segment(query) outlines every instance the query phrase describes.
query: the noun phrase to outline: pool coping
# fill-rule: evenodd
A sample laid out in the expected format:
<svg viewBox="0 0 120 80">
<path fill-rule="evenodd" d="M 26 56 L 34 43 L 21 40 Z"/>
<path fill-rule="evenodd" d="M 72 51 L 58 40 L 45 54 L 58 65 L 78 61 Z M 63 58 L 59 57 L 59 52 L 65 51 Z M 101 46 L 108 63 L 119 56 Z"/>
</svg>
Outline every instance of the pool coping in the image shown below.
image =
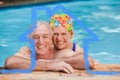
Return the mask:
<svg viewBox="0 0 120 80">
<path fill-rule="evenodd" d="M 74 0 L 18 0 L 14 1 L 10 1 L 12 2 L 8 1 L 0 1 L 0 9 L 3 8 L 17 7 L 23 7 L 28 6 L 41 5 L 51 4 L 64 2 L 76 1 Z"/>
</svg>

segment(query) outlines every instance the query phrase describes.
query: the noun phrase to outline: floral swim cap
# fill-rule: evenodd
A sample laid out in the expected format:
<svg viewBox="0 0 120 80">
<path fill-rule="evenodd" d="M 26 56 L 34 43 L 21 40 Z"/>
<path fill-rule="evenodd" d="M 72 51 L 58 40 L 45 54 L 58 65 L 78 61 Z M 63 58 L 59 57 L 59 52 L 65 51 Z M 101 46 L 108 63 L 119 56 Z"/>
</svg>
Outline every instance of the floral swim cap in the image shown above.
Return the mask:
<svg viewBox="0 0 120 80">
<path fill-rule="evenodd" d="M 59 25 L 60 24 L 68 30 L 68 32 L 69 32 L 73 33 L 72 22 L 71 18 L 66 14 L 55 14 L 55 15 L 51 17 L 50 22 L 50 26 L 53 30 L 54 27 L 58 27 Z"/>
</svg>

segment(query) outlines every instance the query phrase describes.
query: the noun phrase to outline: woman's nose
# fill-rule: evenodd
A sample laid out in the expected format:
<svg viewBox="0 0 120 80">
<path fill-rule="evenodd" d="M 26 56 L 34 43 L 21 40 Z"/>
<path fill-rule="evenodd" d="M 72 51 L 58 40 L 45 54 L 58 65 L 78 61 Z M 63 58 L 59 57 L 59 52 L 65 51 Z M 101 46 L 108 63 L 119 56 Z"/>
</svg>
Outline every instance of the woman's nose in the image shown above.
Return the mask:
<svg viewBox="0 0 120 80">
<path fill-rule="evenodd" d="M 60 36 L 59 34 L 57 37 L 58 40 L 61 40 L 62 38 L 61 34 Z"/>
</svg>

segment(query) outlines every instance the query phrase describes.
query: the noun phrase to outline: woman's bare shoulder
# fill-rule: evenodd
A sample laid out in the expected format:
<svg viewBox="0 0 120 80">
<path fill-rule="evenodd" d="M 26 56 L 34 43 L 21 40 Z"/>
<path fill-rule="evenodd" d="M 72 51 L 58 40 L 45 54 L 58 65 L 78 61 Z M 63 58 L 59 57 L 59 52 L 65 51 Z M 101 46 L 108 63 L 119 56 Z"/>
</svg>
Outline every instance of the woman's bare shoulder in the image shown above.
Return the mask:
<svg viewBox="0 0 120 80">
<path fill-rule="evenodd" d="M 79 53 L 83 53 L 83 49 L 77 44 L 76 45 L 76 51 L 74 52 Z"/>
</svg>

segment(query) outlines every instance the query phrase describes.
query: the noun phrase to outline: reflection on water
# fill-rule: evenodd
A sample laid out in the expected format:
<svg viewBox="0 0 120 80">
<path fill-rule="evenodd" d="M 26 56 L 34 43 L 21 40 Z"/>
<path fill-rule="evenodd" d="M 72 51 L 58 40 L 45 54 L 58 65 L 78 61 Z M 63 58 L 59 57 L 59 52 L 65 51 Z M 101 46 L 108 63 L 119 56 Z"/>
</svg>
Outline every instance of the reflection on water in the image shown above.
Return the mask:
<svg viewBox="0 0 120 80">
<path fill-rule="evenodd" d="M 120 32 L 120 8 L 120 4 L 119 0 L 115 2 L 113 1 L 115 0 L 109 0 L 108 2 L 104 2 L 100 0 L 99 1 L 93 0 L 95 1 L 89 0 L 91 1 L 82 1 L 63 3 L 59 3 L 61 4 L 67 9 L 75 16 L 80 20 L 91 30 L 99 37 L 99 41 L 97 42 L 93 42 L 89 44 L 89 54 L 94 58 L 100 62 L 103 63 L 113 63 L 120 64 L 120 53 L 119 55 L 120 49 L 120 36 L 119 38 Z M 28 7 L 16 8 L 1 10 L 0 13 L 0 19 L 1 17 L 0 26 L 0 66 L 3 66 L 4 62 L 5 59 L 9 56 L 14 54 L 20 47 L 24 45 L 28 45 L 28 43 L 26 42 L 20 42 L 18 41 L 18 37 L 24 32 L 27 30 L 30 25 L 31 21 L 31 11 L 32 5 L 30 8 L 30 6 Z M 74 20 L 73 19 L 74 27 L 74 36 L 73 41 L 77 43 L 82 47 L 82 42 L 83 38 L 89 37 L 89 33 L 88 35 L 79 25 L 78 26 Z M 48 20 L 48 18 L 43 14 L 46 12 L 42 11 L 39 11 L 38 14 L 38 19 L 41 20 L 41 19 L 49 21 Z M 51 8 L 52 8 L 56 6 L 56 4 L 48 4 L 44 6 L 47 6 Z"/>
</svg>

